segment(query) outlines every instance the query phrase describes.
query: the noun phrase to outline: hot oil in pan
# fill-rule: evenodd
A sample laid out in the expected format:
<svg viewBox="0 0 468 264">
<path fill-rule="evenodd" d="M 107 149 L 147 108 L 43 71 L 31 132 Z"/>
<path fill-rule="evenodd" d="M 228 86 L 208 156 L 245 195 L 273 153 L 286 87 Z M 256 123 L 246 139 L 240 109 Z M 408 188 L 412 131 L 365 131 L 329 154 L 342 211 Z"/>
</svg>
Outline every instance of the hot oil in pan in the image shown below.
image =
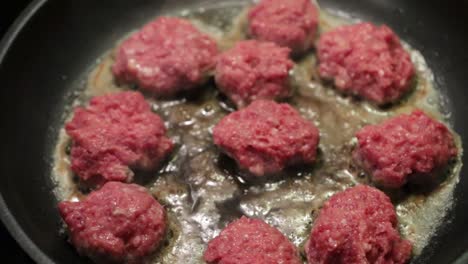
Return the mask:
<svg viewBox="0 0 468 264">
<path fill-rule="evenodd" d="M 447 116 L 441 114 L 439 101 L 440 95 L 432 88 L 433 77 L 420 53 L 407 46 L 417 69 L 417 75 L 414 92 L 399 105 L 383 110 L 348 97 L 341 96 L 333 89 L 318 82 L 314 67 L 316 59 L 313 53 L 300 59 L 291 74 L 296 91 L 295 96 L 289 101 L 302 115 L 316 124 L 320 131 L 319 161 L 314 166 L 291 169 L 285 172 L 283 180 L 261 184 L 248 184 L 238 176 L 234 162 L 220 154 L 212 142 L 211 132 L 214 125 L 231 110 L 218 93 L 212 81 L 189 98 L 173 100 L 155 100 L 148 98 L 156 112 L 164 118 L 170 135 L 178 144 L 168 164 L 152 177 L 152 181 L 144 183 L 167 209 L 172 228 L 172 238 L 153 263 L 202 263 L 202 256 L 207 242 L 220 232 L 227 223 L 243 215 L 261 218 L 278 228 L 298 246 L 302 246 L 308 235 L 315 216 L 324 201 L 337 192 L 359 183 L 369 183 L 361 171 L 355 167 L 349 156 L 354 145 L 353 136 L 358 129 L 367 124 L 376 123 L 396 114 L 410 111 L 415 108 L 420 108 L 442 120 L 446 120 Z M 428 241 L 433 231 L 438 225 L 452 201 L 452 191 L 458 180 L 458 175 L 461 165 L 458 161 L 445 181 L 429 195 L 402 193 L 395 199 L 401 232 L 414 243 L 414 253 L 418 254 Z M 244 37 L 245 15 L 244 7 L 230 7 L 224 8 L 193 11 L 181 13 L 218 40 L 221 48 L 225 49 Z M 73 106 L 85 104 L 90 97 L 131 88 L 115 86 L 110 68 L 113 62 L 112 52 L 102 58 L 90 74 L 85 86 Z M 57 183 L 56 193 L 59 199 L 79 199 L 82 195 L 78 190 L 69 169 L 69 160 L 66 151 L 69 140 L 62 128 L 57 145 L 54 160 L 54 179 Z M 322 11 L 319 30 L 325 31 L 340 24 L 354 22 Z M 461 145 L 457 135 L 457 145 Z"/>
</svg>

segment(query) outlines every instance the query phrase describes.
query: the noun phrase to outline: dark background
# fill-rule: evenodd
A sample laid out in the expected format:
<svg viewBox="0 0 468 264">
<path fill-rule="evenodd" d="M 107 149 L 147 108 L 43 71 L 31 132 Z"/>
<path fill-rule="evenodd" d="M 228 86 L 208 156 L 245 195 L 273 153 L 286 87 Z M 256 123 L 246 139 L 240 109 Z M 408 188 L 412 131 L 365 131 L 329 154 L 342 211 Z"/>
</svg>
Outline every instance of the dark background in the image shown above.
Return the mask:
<svg viewBox="0 0 468 264">
<path fill-rule="evenodd" d="M 0 221 L 0 252 L 5 254 L 2 254 L 2 259 L 0 262 L 5 263 L 13 263 L 20 264 L 24 263 L 28 264 L 30 263 L 34 263 L 28 256 L 19 246 L 16 242 L 11 236 Z M 20 13 L 32 0 L 16 0 L 12 1 L 3 1 L 0 5 L 0 37 L 3 37 L 9 27 Z"/>
<path fill-rule="evenodd" d="M 30 2 L 32 2 L 32 0 L 17 0 L 13 1 L 4 1 L 4 2 L 0 4 L 0 36 L 3 36 L 8 28 L 19 14 L 27 5 Z"/>
</svg>

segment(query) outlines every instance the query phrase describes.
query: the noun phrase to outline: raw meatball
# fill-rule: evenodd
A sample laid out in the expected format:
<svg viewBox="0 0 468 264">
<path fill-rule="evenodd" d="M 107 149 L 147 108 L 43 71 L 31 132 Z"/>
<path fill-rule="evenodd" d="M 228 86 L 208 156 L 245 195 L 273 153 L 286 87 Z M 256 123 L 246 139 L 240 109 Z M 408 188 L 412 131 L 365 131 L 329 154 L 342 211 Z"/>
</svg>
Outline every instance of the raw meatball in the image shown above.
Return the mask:
<svg viewBox="0 0 468 264">
<path fill-rule="evenodd" d="M 77 108 L 71 121 L 66 124 L 66 131 L 73 141 L 71 149 L 71 168 L 83 182 L 89 185 L 101 185 L 107 181 L 131 181 L 133 176 L 132 168 L 149 171 L 158 167 L 171 151 L 173 147 L 172 141 L 165 136 L 166 130 L 163 122 L 159 116 L 151 111 L 150 106 L 139 92 L 121 92 L 92 98 L 87 108 Z"/>
<path fill-rule="evenodd" d="M 393 206 L 388 197 L 383 192 L 368 186 L 360 185 L 334 195 L 325 203 L 316 220 L 305 248 L 309 264 L 333 264 L 338 263 L 355 264 L 372 263 L 387 264 L 402 264 L 407 262 L 410 258 L 412 247 L 409 241 L 401 239 L 397 229 L 397 217 Z"/>
<path fill-rule="evenodd" d="M 117 79 L 124 82 L 132 82 L 138 84 L 140 88 L 150 92 L 157 96 L 172 96 L 182 91 L 190 90 L 204 83 L 207 79 L 208 73 L 213 69 L 218 51 L 216 42 L 207 35 L 202 33 L 189 22 L 181 18 L 161 17 L 144 26 L 140 31 L 133 34 L 118 47 L 115 63 L 112 69 Z"/>
<path fill-rule="evenodd" d="M 414 68 L 409 55 L 401 45 L 399 39 L 391 29 L 386 26 L 377 27 L 369 23 L 362 23 L 358 24 L 342 26 L 323 34 L 318 43 L 319 75 L 324 79 L 334 80 L 335 87 L 339 90 L 346 93 L 356 95 L 379 105 L 395 102 L 410 89 Z"/>
<path fill-rule="evenodd" d="M 366 126 L 357 132 L 358 145 L 353 155 L 356 162 L 362 165 L 365 170 L 371 175 L 374 181 L 383 186 L 396 188 L 402 186 L 408 181 L 417 181 L 418 183 L 432 181 L 434 172 L 441 168 L 445 167 L 450 159 L 454 158 L 457 154 L 457 150 L 451 133 L 445 125 L 431 118 L 421 111 L 417 110 L 408 115 L 404 114 L 387 120 L 381 124 Z"/>
<path fill-rule="evenodd" d="M 218 59 L 215 72 L 215 78 L 219 89 L 239 108 L 246 106 L 252 101 L 259 99 L 283 99 L 291 95 L 291 89 L 289 83 L 289 72 L 293 66 L 293 62 L 289 58 L 290 49 L 286 48 L 280 47 L 273 43 L 269 42 L 263 42 L 252 40 L 238 42 L 232 49 L 222 54 Z"/>
<path fill-rule="evenodd" d="M 204 260 L 210 264 L 276 264 L 280 263 L 285 264 L 298 264 L 302 263 L 295 247 L 280 231 L 259 219 L 251 219 L 244 217 L 231 223 L 216 237 L 210 241 L 204 255 Z"/>
<path fill-rule="evenodd" d="M 214 141 L 223 151 L 236 160 L 240 168 L 245 169 L 255 176 L 260 176 L 277 173 L 287 166 L 302 163 L 311 163 L 315 161 L 316 157 L 317 147 L 319 140 L 319 132 L 313 123 L 301 117 L 300 115 L 294 108 L 287 104 L 280 104 L 273 101 L 261 100 L 257 100 L 245 108 L 230 114 L 222 119 L 215 127 L 213 133 Z"/>
<path fill-rule="evenodd" d="M 59 202 L 59 211 L 68 228 L 71 243 L 75 246 L 80 254 L 88 256 L 98 262 L 135 263 L 141 263 L 144 258 L 156 250 L 165 236 L 166 225 L 164 208 L 142 187 L 134 184 L 128 184 L 117 182 L 108 182 L 100 189 L 91 193 L 80 202 Z"/>
<path fill-rule="evenodd" d="M 248 15 L 248 29 L 249 33 L 253 38 L 265 41 L 271 41 L 281 46 L 288 47 L 296 54 L 302 53 L 312 47 L 318 25 L 318 10 L 311 0 L 263 0 L 258 4 L 250 9 Z"/>
</svg>

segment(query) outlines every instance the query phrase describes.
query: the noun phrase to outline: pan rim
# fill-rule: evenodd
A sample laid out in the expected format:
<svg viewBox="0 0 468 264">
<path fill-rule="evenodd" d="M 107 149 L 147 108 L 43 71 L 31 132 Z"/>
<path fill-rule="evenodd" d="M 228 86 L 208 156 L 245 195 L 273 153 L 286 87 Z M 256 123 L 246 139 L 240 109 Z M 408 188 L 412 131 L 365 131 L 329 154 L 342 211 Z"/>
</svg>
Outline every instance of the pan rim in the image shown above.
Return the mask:
<svg viewBox="0 0 468 264">
<path fill-rule="evenodd" d="M 35 263 L 53 263 L 53 261 L 43 252 L 38 247 L 29 237 L 18 223 L 6 204 L 2 194 L 0 191 L 0 219 L 8 231 L 18 244 L 31 258 Z M 48 0 L 33 0 L 20 14 L 15 20 L 1 40 L 0 43 L 0 66 L 1 66 L 10 48 L 20 33 L 30 20 L 47 1 Z"/>
</svg>

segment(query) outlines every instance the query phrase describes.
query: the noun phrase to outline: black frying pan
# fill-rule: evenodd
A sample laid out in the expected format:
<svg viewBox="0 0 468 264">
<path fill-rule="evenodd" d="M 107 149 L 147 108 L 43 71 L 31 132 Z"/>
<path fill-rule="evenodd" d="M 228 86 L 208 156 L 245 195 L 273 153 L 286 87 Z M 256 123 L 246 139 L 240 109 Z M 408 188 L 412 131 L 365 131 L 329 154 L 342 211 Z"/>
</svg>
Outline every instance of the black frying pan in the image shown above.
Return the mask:
<svg viewBox="0 0 468 264">
<path fill-rule="evenodd" d="M 85 259 L 79 257 L 58 232 L 60 226 L 55 197 L 51 191 L 53 187 L 50 177 L 51 154 L 61 122 L 61 115 L 71 98 L 65 96 L 77 86 L 77 82 L 98 57 L 111 48 L 127 32 L 140 26 L 157 15 L 176 9 L 197 6 L 207 6 L 220 1 L 212 0 L 116 0 L 107 1 L 85 0 L 68 1 L 58 0 L 38 0 L 29 6 L 13 26 L 0 44 L 0 73 L 2 137 L 4 141 L 1 148 L 0 216 L 11 233 L 37 263 L 84 263 Z M 468 141 L 468 125 L 465 115 L 468 111 L 468 53 L 466 49 L 468 41 L 468 5 L 465 1 L 416 0 L 363 0 L 359 1 L 339 0 L 319 0 L 322 7 L 343 10 L 365 20 L 387 24 L 414 47 L 422 52 L 434 74 L 436 84 L 449 99 L 453 125 L 464 141 Z M 424 252 L 418 257 L 413 259 L 413 263 L 451 263 L 468 248 L 468 185 L 468 166 L 462 168 L 460 180 L 455 192 L 456 203 Z M 466 166 L 468 155 L 464 155 L 463 160 Z M 459 259 L 459 263 L 468 263 L 466 259 Z"/>
</svg>

